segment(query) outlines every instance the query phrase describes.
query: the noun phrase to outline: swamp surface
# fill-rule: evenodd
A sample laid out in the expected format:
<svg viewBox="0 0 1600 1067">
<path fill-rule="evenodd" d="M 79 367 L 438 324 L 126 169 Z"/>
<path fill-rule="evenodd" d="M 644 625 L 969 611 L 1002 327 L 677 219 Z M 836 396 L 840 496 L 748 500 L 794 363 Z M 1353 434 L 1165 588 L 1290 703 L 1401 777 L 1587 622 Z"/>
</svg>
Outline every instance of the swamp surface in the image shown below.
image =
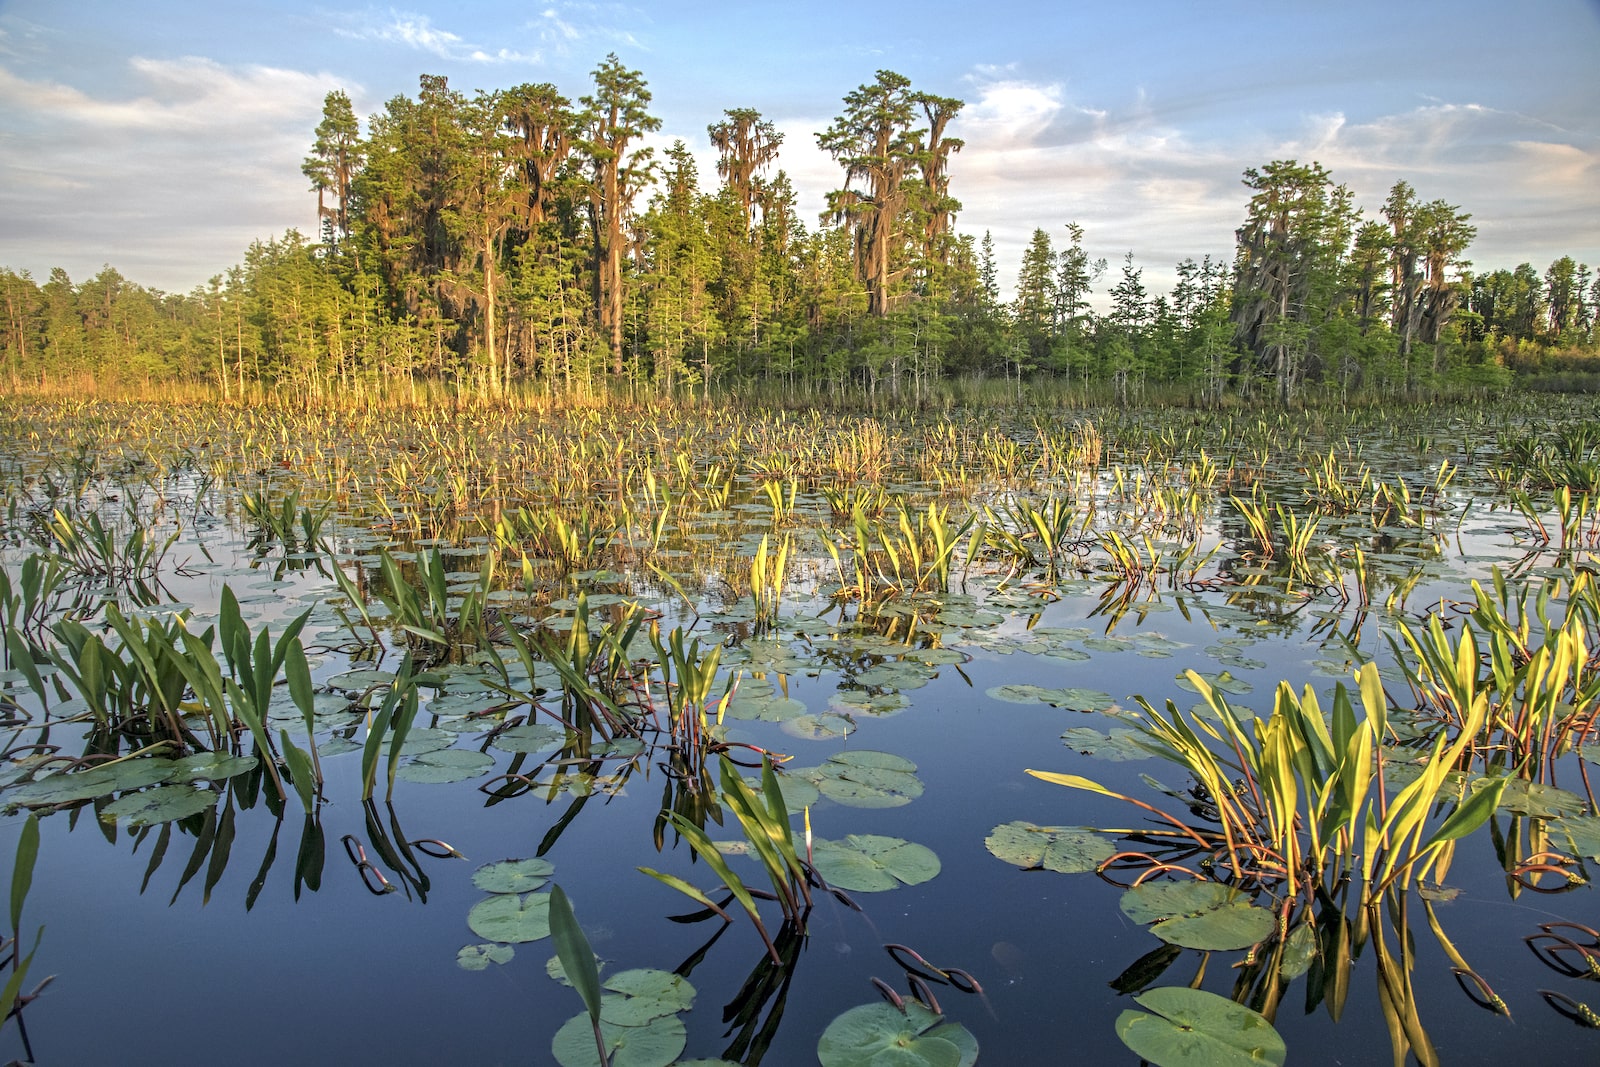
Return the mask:
<svg viewBox="0 0 1600 1067">
<path fill-rule="evenodd" d="M 1139 1062 L 1118 1030 L 1151 989 L 1193 986 L 1264 1013 L 1297 1063 L 1383 1063 L 1407 1047 L 1446 1063 L 1593 1059 L 1600 1045 L 1579 1007 L 1600 1004 L 1600 951 L 1571 926 L 1541 943 L 1541 923 L 1597 924 L 1590 871 L 1600 847 L 1587 763 L 1600 690 L 1592 576 L 1600 553 L 1600 408 L 1592 401 L 1300 412 L 1038 411 L 852 416 L 679 408 L 544 411 L 325 411 L 46 402 L 0 399 L 4 661 L 0 857 L 39 835 L 31 885 L 12 898 L 13 967 L 33 949 L 20 995 L 55 976 L 0 1032 L 0 1058 L 52 1063 L 319 1062 L 598 1063 L 584 999 L 560 980 L 548 919 L 551 886 L 562 887 L 611 987 L 603 1024 L 617 1067 L 699 1062 L 814 1064 L 829 1024 L 857 1006 L 935 994 L 949 1040 L 913 1041 L 906 1063 L 980 1063 Z M 1388 697 L 1380 773 L 1395 796 L 1455 720 L 1406 635 L 1455 643 L 1484 617 L 1498 617 L 1532 650 L 1557 629 L 1580 636 L 1576 660 L 1542 705 L 1525 679 L 1490 702 L 1544 710 L 1461 758 L 1427 814 L 1430 833 L 1464 807 L 1483 778 L 1514 777 L 1483 822 L 1365 910 L 1357 875 L 1330 865 L 1296 887 L 1264 852 L 1240 869 L 1217 844 L 1218 800 L 1137 730 L 1168 703 L 1228 753 L 1219 715 L 1270 717 L 1281 681 L 1329 706 L 1371 661 Z M 770 754 L 799 855 L 813 872 L 801 933 L 778 902 L 754 898 L 763 934 L 691 842 L 708 838 L 737 882 L 768 889 L 759 809 L 745 833 L 730 772 L 762 798 L 762 753 Z M 1174 914 L 1247 909 L 1272 920 L 1245 940 L 1161 934 L 1125 894 L 1136 883 L 1228 885 L 1227 901 Z M 1490 642 L 1482 630 L 1466 671 L 1492 689 Z M 730 923 L 641 867 L 687 883 L 726 909 Z M 1106 792 L 1133 797 L 1199 829 L 1198 844 L 1146 809 Z M 1029 769 L 1092 778 L 1104 793 L 1039 779 Z"/>
</svg>

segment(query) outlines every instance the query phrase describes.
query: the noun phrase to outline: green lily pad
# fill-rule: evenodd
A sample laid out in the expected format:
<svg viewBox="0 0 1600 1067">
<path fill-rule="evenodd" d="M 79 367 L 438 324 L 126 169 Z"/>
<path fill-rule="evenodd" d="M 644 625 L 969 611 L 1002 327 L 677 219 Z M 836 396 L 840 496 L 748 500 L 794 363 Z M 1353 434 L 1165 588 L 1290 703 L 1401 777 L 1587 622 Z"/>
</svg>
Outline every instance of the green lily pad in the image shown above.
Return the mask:
<svg viewBox="0 0 1600 1067">
<path fill-rule="evenodd" d="M 545 893 L 531 893 L 524 897 L 514 894 L 496 895 L 479 902 L 469 912 L 467 920 L 470 929 L 485 940 L 506 943 L 523 943 L 539 940 L 550 935 L 549 917 L 549 895 Z"/>
<path fill-rule="evenodd" d="M 1270 935 L 1274 921 L 1271 911 L 1251 904 L 1247 895 L 1222 884 L 1213 882 L 1188 881 L 1184 882 L 1151 882 L 1126 891 L 1120 901 L 1121 910 L 1134 922 L 1153 924 L 1150 930 L 1164 941 L 1184 947 L 1205 950 L 1229 950 L 1249 947 Z"/>
<path fill-rule="evenodd" d="M 641 1026 L 623 1026 L 601 1019 L 601 1033 L 611 1067 L 669 1067 L 688 1044 L 684 1023 L 674 1015 L 666 1015 Z M 563 1067 L 599 1067 L 600 1061 L 591 1021 L 586 1012 L 569 1019 L 553 1036 L 551 1048 L 555 1060 Z"/>
<path fill-rule="evenodd" d="M 1282 1065 L 1287 1054 L 1282 1038 L 1264 1016 L 1213 993 L 1182 987 L 1161 987 L 1137 996 L 1135 1000 L 1155 1015 L 1129 1009 L 1121 1013 L 1116 1022 L 1117 1036 L 1136 1054 L 1157 1067 L 1257 1067 L 1261 1064 Z"/>
<path fill-rule="evenodd" d="M 1583 857 L 1600 860 L 1600 817 L 1590 816 L 1571 816 L 1553 820 L 1550 824 L 1551 835 L 1558 840 L 1565 835 L 1571 853 Z"/>
<path fill-rule="evenodd" d="M 1199 675 L 1215 690 L 1228 695 L 1241 695 L 1251 692 L 1254 687 L 1249 681 L 1235 677 L 1228 670 L 1215 674 L 1203 674 Z M 1191 692 L 1199 692 L 1199 688 L 1185 673 L 1177 676 L 1176 683 L 1178 687 Z"/>
<path fill-rule="evenodd" d="M 730 700 L 726 710 L 726 716 L 733 719 L 781 722 L 805 714 L 807 709 L 803 701 L 778 695 L 756 696 L 742 694 Z"/>
<path fill-rule="evenodd" d="M 1150 758 L 1155 754 L 1141 744 L 1147 738 L 1139 732 L 1125 728 L 1113 728 L 1106 734 L 1089 727 L 1077 727 L 1064 732 L 1061 737 L 1066 746 L 1083 754 L 1110 761 L 1128 761 Z"/>
<path fill-rule="evenodd" d="M 1507 782 L 1499 803 L 1500 808 L 1517 814 L 1542 818 L 1568 817 L 1582 815 L 1587 811 L 1587 803 L 1582 797 L 1564 789 L 1518 778 Z"/>
<path fill-rule="evenodd" d="M 406 735 L 402 750 L 404 756 L 419 756 L 442 751 L 451 747 L 456 741 L 456 734 L 448 730 L 437 728 L 419 728 L 411 729 Z"/>
<path fill-rule="evenodd" d="M 1059 691 L 1028 683 L 1016 683 L 992 687 L 986 690 L 986 695 L 993 699 L 1011 703 L 1024 704 L 1045 703 L 1049 697 Z"/>
<path fill-rule="evenodd" d="M 560 984 L 569 988 L 573 988 L 573 984 L 566 972 L 559 955 L 549 957 L 546 963 L 546 973 L 553 980 Z M 599 956 L 595 956 L 597 971 L 603 969 L 605 965 Z"/>
<path fill-rule="evenodd" d="M 64 804 L 96 798 L 124 790 L 135 789 L 168 781 L 175 775 L 174 761 L 158 758 L 143 758 L 67 773 L 58 773 L 11 788 L 5 795 L 5 803 L 28 806 Z"/>
<path fill-rule="evenodd" d="M 806 777 L 827 797 L 847 806 L 866 808 L 887 808 L 901 806 L 922 795 L 923 783 L 915 775 L 916 764 L 897 755 L 871 750 L 855 750 L 835 754 L 819 767 L 796 770 L 795 775 Z"/>
<path fill-rule="evenodd" d="M 471 971 L 483 971 L 491 964 L 505 964 L 514 957 L 514 946 L 507 944 L 479 944 L 465 946 L 458 951 L 457 964 L 461 969 Z"/>
<path fill-rule="evenodd" d="M 785 734 L 805 740 L 825 740 L 845 737 L 855 732 L 856 724 L 848 716 L 836 713 L 824 713 L 815 715 L 808 714 L 783 722 L 781 728 Z"/>
<path fill-rule="evenodd" d="M 218 800 L 215 792 L 186 785 L 162 785 L 140 792 L 128 794 L 109 804 L 100 813 L 101 820 L 107 822 L 119 821 L 130 827 L 167 822 L 188 817 L 209 809 Z"/>
<path fill-rule="evenodd" d="M 1110 694 L 1097 690 L 1082 688 L 1064 688 L 1046 691 L 1045 702 L 1052 706 L 1069 710 L 1088 712 L 1095 711 L 1105 711 L 1113 707 L 1114 701 Z"/>
<path fill-rule="evenodd" d="M 563 743 L 567 732 L 562 728 L 547 723 L 534 723 L 511 727 L 495 735 L 492 745 L 499 750 L 514 753 L 536 753 Z"/>
<path fill-rule="evenodd" d="M 172 762 L 173 773 L 172 780 L 190 782 L 201 780 L 219 782 L 254 769 L 259 763 L 254 755 L 237 756 L 224 752 L 201 752 Z"/>
<path fill-rule="evenodd" d="M 842 889 L 861 892 L 891 891 L 901 885 L 915 885 L 929 880 L 939 873 L 941 865 L 936 853 L 924 846 L 893 837 L 877 835 L 849 835 L 839 841 L 813 839 L 813 862 L 826 881 Z"/>
<path fill-rule="evenodd" d="M 532 892 L 542 887 L 553 873 L 554 867 L 551 862 L 542 858 L 509 859 L 480 866 L 475 872 L 472 879 L 474 885 L 483 891 L 496 894 Z"/>
<path fill-rule="evenodd" d="M 493 758 L 484 753 L 458 749 L 445 749 L 418 755 L 402 765 L 396 773 L 397 778 L 413 782 L 439 784 L 464 781 L 479 777 L 491 770 L 495 762 Z"/>
<path fill-rule="evenodd" d="M 640 1026 L 654 1019 L 691 1009 L 696 995 L 695 987 L 686 979 L 674 973 L 655 969 L 631 969 L 616 974 L 604 982 L 604 988 L 612 993 L 602 998 L 602 1021 L 624 1026 Z"/>
<path fill-rule="evenodd" d="M 821 1067 L 971 1067 L 978 1059 L 977 1039 L 962 1025 L 948 1022 L 916 1001 L 907 1001 L 904 1012 L 887 1003 L 874 1003 L 851 1008 L 831 1021 L 818 1042 L 817 1055 Z"/>
<path fill-rule="evenodd" d="M 996 857 L 1024 869 L 1043 869 L 1066 873 L 1079 873 L 1092 871 L 1117 851 L 1103 835 L 1084 827 L 1043 827 L 1021 820 L 997 826 L 985 840 L 986 847 Z"/>
</svg>

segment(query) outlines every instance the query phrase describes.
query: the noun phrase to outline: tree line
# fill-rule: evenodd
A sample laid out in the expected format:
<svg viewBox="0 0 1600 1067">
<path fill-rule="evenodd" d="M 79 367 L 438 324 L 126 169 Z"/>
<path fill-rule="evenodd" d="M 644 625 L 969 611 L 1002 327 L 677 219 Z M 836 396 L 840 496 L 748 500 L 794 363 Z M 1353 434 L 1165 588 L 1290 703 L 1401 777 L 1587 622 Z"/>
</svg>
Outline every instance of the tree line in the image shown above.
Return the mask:
<svg viewBox="0 0 1600 1067">
<path fill-rule="evenodd" d="M 915 397 L 947 377 L 1062 378 L 1128 398 L 1152 387 L 1216 399 L 1230 392 L 1271 393 L 1288 403 L 1306 390 L 1415 393 L 1455 383 L 1490 388 L 1539 369 L 1594 370 L 1600 278 L 1567 256 L 1540 273 L 1530 264 L 1475 274 L 1465 255 L 1476 232 L 1467 213 L 1399 182 L 1371 219 L 1320 164 L 1278 160 L 1244 174 L 1249 197 L 1231 261 L 1209 255 L 1179 263 L 1170 292 L 1151 295 L 1130 252 L 1110 277 L 1077 223 L 1033 231 L 1009 301 L 1002 300 L 992 237 L 958 233 L 950 169 L 963 101 L 920 90 L 890 70 L 843 96 L 841 112 L 816 140 L 842 171 L 822 216 L 808 226 L 780 160 L 784 136 L 755 109 L 731 108 L 707 128 L 718 170 L 711 189 L 681 140 L 657 156 L 642 140 L 660 127 L 644 77 L 611 55 L 593 70 L 589 90 L 574 101 L 548 83 L 462 95 L 439 76 L 422 75 L 416 97 L 396 96 L 362 128 L 345 93 L 329 93 L 303 171 L 315 196 L 319 232 L 253 242 L 241 263 L 188 294 L 168 294 L 134 284 L 109 267 L 82 284 L 54 269 L 46 282 L 0 267 L 5 316 L 0 369 L 15 384 L 85 374 L 106 380 L 195 379 L 237 396 L 263 384 L 316 397 L 372 380 L 430 379 L 492 395 L 532 382 L 568 389 L 610 379 L 675 392 L 757 381 Z"/>
</svg>

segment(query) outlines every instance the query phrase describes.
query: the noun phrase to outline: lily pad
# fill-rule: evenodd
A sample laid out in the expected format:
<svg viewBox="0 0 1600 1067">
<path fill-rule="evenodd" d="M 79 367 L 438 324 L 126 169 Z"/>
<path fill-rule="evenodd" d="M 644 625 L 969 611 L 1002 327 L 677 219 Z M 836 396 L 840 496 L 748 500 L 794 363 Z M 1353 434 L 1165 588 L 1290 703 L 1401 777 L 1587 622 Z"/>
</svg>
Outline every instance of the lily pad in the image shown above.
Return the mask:
<svg viewBox="0 0 1600 1067">
<path fill-rule="evenodd" d="M 553 873 L 554 867 L 551 862 L 542 858 L 509 859 L 481 866 L 475 872 L 472 879 L 474 885 L 483 891 L 496 894 L 532 892 L 542 887 Z"/>
<path fill-rule="evenodd" d="M 1141 745 L 1146 736 L 1137 731 L 1124 728 L 1112 728 L 1107 734 L 1089 727 L 1077 727 L 1068 730 L 1061 735 L 1063 742 L 1070 748 L 1083 754 L 1110 761 L 1128 761 L 1150 758 L 1155 754 Z"/>
<path fill-rule="evenodd" d="M 877 835 L 849 835 L 839 841 L 813 839 L 813 862 L 826 881 L 842 889 L 860 892 L 888 891 L 903 885 L 915 885 L 929 880 L 939 873 L 941 865 L 936 853 L 924 846 L 893 837 Z"/>
<path fill-rule="evenodd" d="M 687 1044 L 687 1035 L 683 1022 L 675 1015 L 666 1015 L 641 1026 L 623 1026 L 601 1019 L 601 1033 L 611 1067 L 666 1067 L 674 1063 Z M 552 1054 L 561 1067 L 599 1067 L 600 1061 L 591 1021 L 586 1012 L 569 1019 L 555 1034 L 551 1046 Z"/>
<path fill-rule="evenodd" d="M 172 780 L 188 782 L 203 780 L 219 782 L 254 769 L 259 763 L 254 755 L 235 756 L 226 752 L 201 752 L 173 761 L 173 773 Z"/>
<path fill-rule="evenodd" d="M 1560 788 L 1518 778 L 1510 780 L 1506 785 L 1500 799 L 1499 808 L 1518 814 L 1542 818 L 1568 817 L 1582 815 L 1587 811 L 1586 801 L 1578 795 Z"/>
<path fill-rule="evenodd" d="M 491 964 L 505 964 L 514 957 L 514 946 L 507 944 L 478 944 L 465 946 L 458 951 L 457 964 L 461 969 L 471 971 L 483 971 Z"/>
<path fill-rule="evenodd" d="M 986 690 L 986 695 L 993 699 L 1011 703 L 1024 704 L 1045 703 L 1049 697 L 1059 691 L 1028 683 L 1015 683 L 992 687 Z"/>
<path fill-rule="evenodd" d="M 817 1057 L 822 1067 L 971 1067 L 978 1059 L 977 1039 L 962 1025 L 948 1022 L 916 1001 L 907 1001 L 904 1012 L 887 1003 L 874 1003 L 851 1008 L 831 1021 L 818 1042 Z"/>
<path fill-rule="evenodd" d="M 602 998 L 602 1021 L 625 1026 L 640 1026 L 654 1019 L 691 1009 L 696 995 L 695 987 L 686 979 L 674 973 L 655 969 L 631 969 L 615 974 L 604 983 L 604 988 L 612 992 Z"/>
<path fill-rule="evenodd" d="M 1117 1036 L 1136 1054 L 1157 1067 L 1257 1067 L 1261 1064 L 1282 1065 L 1287 1054 L 1282 1038 L 1264 1016 L 1213 993 L 1182 987 L 1161 987 L 1137 996 L 1135 1000 L 1154 1015 L 1129 1009 L 1121 1013 L 1116 1022 Z"/>
<path fill-rule="evenodd" d="M 1121 911 L 1135 922 L 1153 924 L 1150 930 L 1164 941 L 1184 947 L 1205 950 L 1231 950 L 1249 947 L 1270 935 L 1274 921 L 1271 911 L 1251 904 L 1247 895 L 1217 882 L 1151 882 L 1126 891 L 1120 901 Z"/>
<path fill-rule="evenodd" d="M 1600 860 L 1600 818 L 1592 816 L 1573 816 L 1554 820 L 1550 824 L 1551 836 L 1559 840 L 1561 834 L 1566 837 L 1570 851 L 1575 855 Z"/>
<path fill-rule="evenodd" d="M 486 940 L 504 943 L 524 943 L 542 939 L 550 935 L 549 916 L 549 895 L 545 893 L 532 893 L 525 896 L 510 894 L 492 896 L 473 906 L 467 917 L 468 926 L 476 934 Z"/>
<path fill-rule="evenodd" d="M 100 813 L 101 820 L 107 822 L 119 821 L 130 827 L 161 823 L 188 817 L 209 809 L 217 800 L 217 793 L 189 785 L 162 785 L 148 790 L 128 794 L 106 806 Z"/>
<path fill-rule="evenodd" d="M 784 733 L 805 740 L 825 740 L 845 737 L 855 732 L 857 726 L 852 719 L 845 715 L 837 713 L 824 713 L 803 715 L 785 722 L 780 726 Z"/>
<path fill-rule="evenodd" d="M 479 777 L 488 772 L 494 765 L 494 759 L 484 753 L 458 749 L 445 749 L 418 755 L 402 765 L 397 772 L 397 777 L 410 782 L 440 784 L 464 781 Z"/>
<path fill-rule="evenodd" d="M 889 753 L 871 750 L 854 750 L 836 754 L 820 766 L 795 772 L 814 783 L 822 794 L 847 806 L 866 808 L 887 808 L 905 805 L 923 793 L 923 783 L 915 775 L 916 764 L 902 757 Z"/>
<path fill-rule="evenodd" d="M 495 736 L 492 745 L 499 750 L 514 753 L 536 753 L 560 744 L 566 739 L 566 731 L 559 727 L 543 723 L 520 725 L 506 729 Z"/>
<path fill-rule="evenodd" d="M 1020 820 L 997 826 L 985 840 L 986 847 L 996 857 L 1024 869 L 1043 869 L 1066 873 L 1091 872 L 1117 852 L 1115 848 L 1103 835 L 1084 827 L 1044 827 Z"/>
<path fill-rule="evenodd" d="M 1046 691 L 1045 702 L 1055 707 L 1084 712 L 1109 710 L 1115 702 L 1110 694 L 1097 690 L 1082 688 L 1063 688 Z"/>
<path fill-rule="evenodd" d="M 14 787 L 5 794 L 5 803 L 28 806 L 65 804 L 105 796 L 115 792 L 143 787 L 169 781 L 176 773 L 173 761 L 159 758 L 141 758 L 69 773 L 59 773 Z"/>
</svg>

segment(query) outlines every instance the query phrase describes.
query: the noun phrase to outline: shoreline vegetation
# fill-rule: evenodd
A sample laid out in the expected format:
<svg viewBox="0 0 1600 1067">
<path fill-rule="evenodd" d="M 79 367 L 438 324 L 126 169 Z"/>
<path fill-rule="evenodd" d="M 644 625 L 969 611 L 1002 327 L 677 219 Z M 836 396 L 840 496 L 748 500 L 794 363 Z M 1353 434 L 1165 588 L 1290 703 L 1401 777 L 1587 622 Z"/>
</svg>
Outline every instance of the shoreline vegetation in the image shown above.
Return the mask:
<svg viewBox="0 0 1600 1067">
<path fill-rule="evenodd" d="M 718 157 L 715 189 L 681 140 L 659 154 L 641 142 L 659 126 L 644 76 L 607 56 L 576 101 L 549 83 L 462 94 L 435 74 L 361 123 L 343 91 L 330 93 L 302 169 L 315 196 L 319 231 L 253 242 L 240 263 L 184 295 L 143 287 L 109 265 L 84 282 L 56 267 L 44 281 L 0 265 L 0 383 L 13 391 L 209 387 L 225 401 L 273 394 L 305 403 L 336 395 L 561 396 L 743 395 L 942 405 L 1007 382 L 1010 390 L 1142 404 L 1174 397 L 1207 404 L 1495 393 L 1506 389 L 1600 392 L 1600 276 L 1568 255 L 1548 265 L 1475 270 L 1467 255 L 1478 228 L 1470 213 L 1398 181 L 1378 209 L 1363 209 L 1321 164 L 1279 159 L 1243 173 L 1247 196 L 1231 252 L 1182 260 L 1169 293 L 1151 293 L 1131 250 L 1110 270 L 1076 221 L 1039 220 L 1005 301 L 992 236 L 958 232 L 961 100 L 936 95 L 887 70 L 851 92 L 816 143 L 840 165 L 840 182 L 814 226 L 799 216 L 794 188 L 782 166 L 783 135 L 754 109 L 731 107 L 706 129 Z"/>
</svg>

